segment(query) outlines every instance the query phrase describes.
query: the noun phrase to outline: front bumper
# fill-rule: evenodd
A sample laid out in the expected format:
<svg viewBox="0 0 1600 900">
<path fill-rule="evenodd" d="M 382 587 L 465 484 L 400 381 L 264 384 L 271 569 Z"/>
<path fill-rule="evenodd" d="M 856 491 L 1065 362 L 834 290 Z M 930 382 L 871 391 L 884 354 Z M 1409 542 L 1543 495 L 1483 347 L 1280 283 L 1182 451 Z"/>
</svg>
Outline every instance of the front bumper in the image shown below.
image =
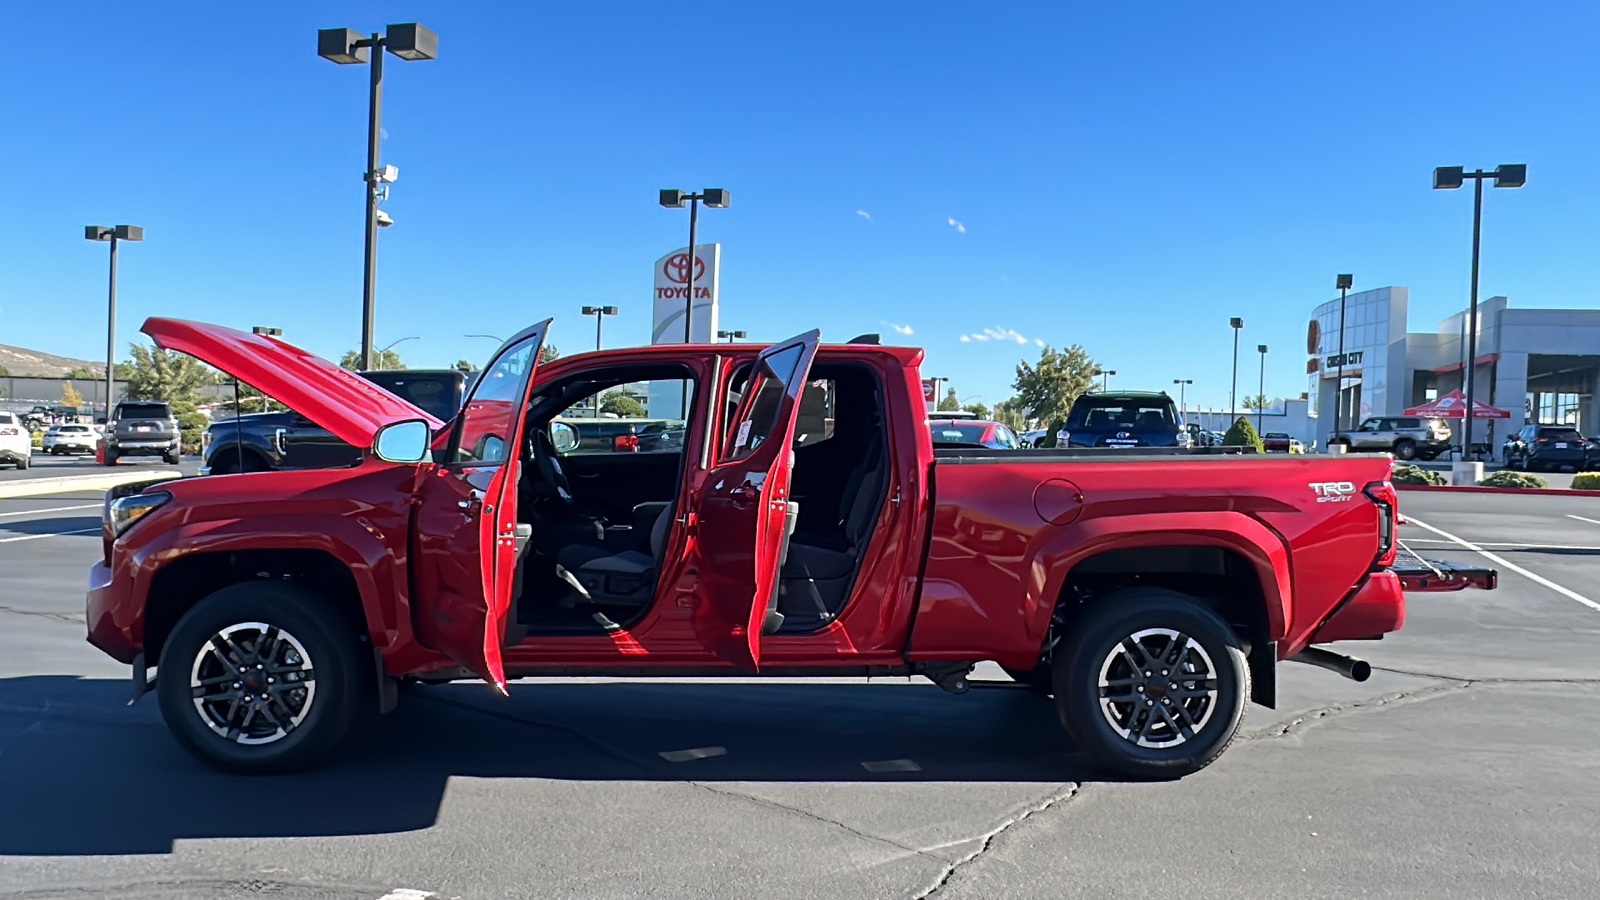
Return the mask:
<svg viewBox="0 0 1600 900">
<path fill-rule="evenodd" d="M 130 620 L 127 615 L 132 607 L 123 601 L 122 593 L 127 590 L 126 583 L 119 585 L 113 576 L 113 569 L 102 560 L 94 564 L 90 569 L 86 602 L 87 641 L 121 663 L 132 663 L 142 650 L 142 614 Z"/>
</svg>

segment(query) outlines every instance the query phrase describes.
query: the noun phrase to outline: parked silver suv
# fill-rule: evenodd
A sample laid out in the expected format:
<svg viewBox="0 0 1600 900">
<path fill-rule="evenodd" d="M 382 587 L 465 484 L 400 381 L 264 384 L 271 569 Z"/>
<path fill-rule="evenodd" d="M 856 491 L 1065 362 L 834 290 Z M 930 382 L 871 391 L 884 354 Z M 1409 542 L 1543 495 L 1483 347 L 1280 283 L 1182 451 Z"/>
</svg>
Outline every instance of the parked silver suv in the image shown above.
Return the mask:
<svg viewBox="0 0 1600 900">
<path fill-rule="evenodd" d="M 1351 451 L 1391 451 L 1398 460 L 1420 459 L 1428 462 L 1450 448 L 1451 428 L 1442 418 L 1397 417 L 1369 417 L 1356 430 L 1334 433 L 1329 440 L 1329 446 L 1341 444 Z"/>
</svg>

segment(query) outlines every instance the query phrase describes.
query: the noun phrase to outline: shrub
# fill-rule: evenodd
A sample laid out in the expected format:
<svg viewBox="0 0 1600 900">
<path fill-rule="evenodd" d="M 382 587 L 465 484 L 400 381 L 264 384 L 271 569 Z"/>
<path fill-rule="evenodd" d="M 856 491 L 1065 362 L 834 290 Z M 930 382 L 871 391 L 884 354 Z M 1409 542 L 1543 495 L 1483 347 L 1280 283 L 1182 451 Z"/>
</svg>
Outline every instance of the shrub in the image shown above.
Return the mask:
<svg viewBox="0 0 1600 900">
<path fill-rule="evenodd" d="M 1258 453 L 1264 453 L 1264 446 L 1260 437 L 1247 417 L 1240 417 L 1224 435 L 1223 446 L 1250 446 Z"/>
<path fill-rule="evenodd" d="M 1548 480 L 1531 474 L 1506 470 L 1496 472 L 1479 482 L 1483 486 L 1503 488 L 1548 488 Z"/>
<path fill-rule="evenodd" d="M 1570 487 L 1576 490 L 1600 490 L 1600 472 L 1583 472 L 1575 475 L 1572 480 Z"/>
<path fill-rule="evenodd" d="M 1395 465 L 1392 470 L 1390 481 L 1395 484 L 1420 485 L 1443 485 L 1447 483 L 1445 478 L 1440 473 L 1413 465 Z"/>
<path fill-rule="evenodd" d="M 211 422 L 204 414 L 199 412 L 195 404 L 187 401 L 177 401 L 170 404 L 179 425 L 181 453 L 193 455 L 200 452 L 201 436 Z"/>
</svg>

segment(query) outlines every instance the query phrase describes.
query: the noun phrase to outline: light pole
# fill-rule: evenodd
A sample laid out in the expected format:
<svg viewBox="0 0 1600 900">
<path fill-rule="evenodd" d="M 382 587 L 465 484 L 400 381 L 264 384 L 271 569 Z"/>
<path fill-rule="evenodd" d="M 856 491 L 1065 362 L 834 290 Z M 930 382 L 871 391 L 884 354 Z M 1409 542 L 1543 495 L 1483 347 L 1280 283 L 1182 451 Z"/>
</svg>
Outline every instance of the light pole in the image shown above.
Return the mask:
<svg viewBox="0 0 1600 900">
<path fill-rule="evenodd" d="M 1107 370 L 1101 369 L 1092 374 L 1102 376 L 1102 392 L 1108 391 L 1109 376 L 1118 374 L 1115 370 Z"/>
<path fill-rule="evenodd" d="M 1338 274 L 1336 278 L 1336 285 L 1340 293 L 1340 312 L 1338 346 L 1338 357 L 1334 433 L 1338 434 L 1341 428 L 1343 397 L 1343 370 L 1345 362 L 1344 340 L 1346 299 L 1347 292 L 1353 285 L 1353 274 Z"/>
<path fill-rule="evenodd" d="M 604 316 L 614 316 L 618 314 L 618 308 L 614 306 L 585 306 L 580 310 L 583 315 L 593 315 L 596 319 L 596 350 L 601 350 L 602 334 L 602 324 Z"/>
<path fill-rule="evenodd" d="M 1173 384 L 1180 386 L 1180 420 L 1186 416 L 1185 395 L 1187 385 L 1193 384 L 1193 379 L 1174 379 Z"/>
<path fill-rule="evenodd" d="M 741 340 L 747 337 L 746 331 L 729 331 L 719 330 L 716 335 L 720 339 L 725 337 L 730 344 L 737 340 Z"/>
<path fill-rule="evenodd" d="M 1264 388 L 1264 374 L 1265 358 L 1268 351 L 1267 345 L 1262 344 L 1257 347 L 1260 355 L 1260 379 L 1257 398 L 1257 429 L 1258 436 L 1263 428 L 1262 421 L 1265 401 Z"/>
<path fill-rule="evenodd" d="M 421 338 L 415 336 L 407 336 L 397 340 L 377 351 L 376 356 L 376 364 L 375 369 L 380 370 L 383 368 L 384 355 L 391 349 L 400 343 L 411 340 L 417 340 Z"/>
<path fill-rule="evenodd" d="M 265 326 L 254 326 L 251 330 L 254 335 L 268 337 L 280 337 L 283 333 L 282 328 Z M 261 391 L 261 402 L 262 412 L 269 412 L 269 402 L 266 393 Z M 235 388 L 235 399 L 236 411 L 243 414 L 239 404 L 238 391 L 238 380 L 235 376 L 234 382 Z M 242 431 L 238 435 L 242 440 Z M 241 450 L 241 459 L 243 459 Z"/>
<path fill-rule="evenodd" d="M 685 305 L 685 343 L 692 343 L 691 323 L 697 260 L 697 216 L 699 204 L 703 201 L 708 208 L 727 208 L 729 204 L 729 192 L 724 189 L 712 189 L 708 188 L 699 193 L 688 193 L 673 189 L 662 189 L 659 193 L 660 206 L 670 208 L 682 208 L 687 200 L 690 207 L 689 247 L 687 265 Z"/>
<path fill-rule="evenodd" d="M 1471 441 L 1476 361 L 1476 339 L 1478 327 L 1478 290 L 1483 180 L 1492 179 L 1496 188 L 1520 188 L 1525 184 L 1527 166 L 1523 164 L 1500 164 L 1492 173 L 1481 169 L 1468 173 L 1461 167 L 1437 167 L 1434 172 L 1434 189 L 1457 189 L 1463 186 L 1465 178 L 1473 179 L 1475 185 L 1468 341 L 1465 378 L 1465 404 L 1462 448 L 1463 460 L 1471 453 Z"/>
<path fill-rule="evenodd" d="M 110 242 L 109 267 L 107 353 L 105 416 L 106 422 L 110 423 L 113 400 L 117 272 L 117 254 L 119 241 L 143 241 L 143 227 L 130 225 L 106 226 L 85 226 L 85 239 L 96 241 L 106 241 Z"/>
<path fill-rule="evenodd" d="M 947 377 L 932 377 L 930 380 L 934 382 L 935 386 L 933 398 L 933 412 L 939 411 L 939 406 L 943 398 L 942 390 L 949 380 Z"/>
<path fill-rule="evenodd" d="M 417 23 L 389 24 L 384 34 L 374 33 L 364 39 L 355 31 L 344 28 L 318 30 L 318 55 L 339 65 L 370 63 L 368 142 L 367 165 L 363 180 L 365 184 L 365 235 L 363 287 L 362 368 L 374 369 L 373 351 L 375 322 L 375 289 L 377 229 L 392 222 L 378 210 L 379 201 L 387 196 L 387 185 L 397 178 L 397 168 L 379 166 L 379 152 L 381 133 L 382 73 L 385 50 L 407 61 L 435 59 L 437 52 L 437 34 Z"/>
<path fill-rule="evenodd" d="M 497 336 L 486 334 L 467 334 L 463 337 L 474 338 L 483 338 L 492 340 L 498 343 L 504 343 L 503 339 Z"/>
<path fill-rule="evenodd" d="M 1230 428 L 1237 415 L 1236 399 L 1237 378 L 1238 370 L 1238 347 L 1239 333 L 1245 323 L 1241 317 L 1232 317 L 1229 321 L 1234 333 L 1233 350 L 1233 371 L 1230 392 Z"/>
</svg>

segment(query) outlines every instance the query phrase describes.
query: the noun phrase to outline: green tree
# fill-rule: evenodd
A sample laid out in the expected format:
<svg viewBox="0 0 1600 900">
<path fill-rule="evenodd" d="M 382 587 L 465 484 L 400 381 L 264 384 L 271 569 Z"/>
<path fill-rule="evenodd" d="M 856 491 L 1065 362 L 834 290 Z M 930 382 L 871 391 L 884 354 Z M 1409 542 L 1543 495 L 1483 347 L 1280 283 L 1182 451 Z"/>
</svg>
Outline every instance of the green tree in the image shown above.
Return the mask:
<svg viewBox="0 0 1600 900">
<path fill-rule="evenodd" d="M 476 365 L 468 360 L 464 359 L 459 359 L 453 367 L 462 372 L 469 373 L 477 369 Z"/>
<path fill-rule="evenodd" d="M 1264 445 L 1259 435 L 1247 417 L 1239 417 L 1224 435 L 1223 446 L 1250 446 L 1258 453 L 1264 453 Z"/>
<path fill-rule="evenodd" d="M 188 401 L 176 401 L 171 404 L 172 411 L 178 422 L 180 431 L 181 452 L 185 454 L 199 454 L 201 437 L 210 421 L 204 414 L 199 412 L 195 403 Z"/>
<path fill-rule="evenodd" d="M 136 400 L 161 400 L 171 402 L 198 402 L 201 398 L 201 389 L 215 381 L 214 371 L 193 357 L 159 348 L 150 348 L 134 343 L 130 348 L 133 359 L 130 372 L 125 379 L 124 398 Z"/>
<path fill-rule="evenodd" d="M 949 387 L 943 397 L 936 403 L 936 410 L 943 411 L 957 410 L 961 408 L 955 387 Z"/>
<path fill-rule="evenodd" d="M 539 363 L 546 363 L 557 359 L 560 355 L 560 351 L 556 345 L 545 343 L 541 348 L 539 359 Z"/>
<path fill-rule="evenodd" d="M 976 414 L 977 418 L 987 420 L 991 418 L 989 408 L 984 404 L 980 402 L 972 402 L 961 407 L 965 411 Z"/>
<path fill-rule="evenodd" d="M 1100 367 L 1080 345 L 1075 344 L 1060 351 L 1048 346 L 1042 349 L 1037 363 L 1031 365 L 1025 360 L 1018 363 L 1013 387 L 1016 392 L 1014 400 L 1040 421 L 1049 423 L 1045 443 L 1053 447 L 1054 434 L 1064 423 L 1074 400 L 1093 387 L 1095 376 Z"/>
<path fill-rule="evenodd" d="M 3 365 L 0 365 L 0 377 L 9 377 L 10 373 Z"/>
<path fill-rule="evenodd" d="M 82 406 L 83 402 L 83 398 L 81 394 L 69 380 L 64 385 L 59 403 L 63 406 L 70 407 L 76 409 Z"/>
<path fill-rule="evenodd" d="M 623 417 L 642 417 L 646 415 L 645 407 L 637 400 L 619 388 L 602 394 L 600 405 L 601 412 Z"/>
<path fill-rule="evenodd" d="M 1251 410 L 1264 410 L 1268 408 L 1269 404 L 1265 394 L 1258 394 L 1245 397 L 1242 402 L 1243 409 Z"/>
<path fill-rule="evenodd" d="M 1006 425 L 1019 434 L 1026 430 L 1026 411 L 1022 404 L 1015 398 L 1010 398 L 996 403 L 991 413 L 992 419 Z"/>
<path fill-rule="evenodd" d="M 398 352 L 388 349 L 377 354 L 376 364 L 375 368 L 381 370 L 393 370 L 406 368 Z M 349 350 L 340 358 L 339 366 L 352 371 L 362 371 L 362 356 L 359 350 Z"/>
<path fill-rule="evenodd" d="M 96 380 L 100 378 L 102 373 L 96 369 L 88 366 L 78 366 L 69 370 L 63 377 L 71 379 L 84 380 Z"/>
</svg>

